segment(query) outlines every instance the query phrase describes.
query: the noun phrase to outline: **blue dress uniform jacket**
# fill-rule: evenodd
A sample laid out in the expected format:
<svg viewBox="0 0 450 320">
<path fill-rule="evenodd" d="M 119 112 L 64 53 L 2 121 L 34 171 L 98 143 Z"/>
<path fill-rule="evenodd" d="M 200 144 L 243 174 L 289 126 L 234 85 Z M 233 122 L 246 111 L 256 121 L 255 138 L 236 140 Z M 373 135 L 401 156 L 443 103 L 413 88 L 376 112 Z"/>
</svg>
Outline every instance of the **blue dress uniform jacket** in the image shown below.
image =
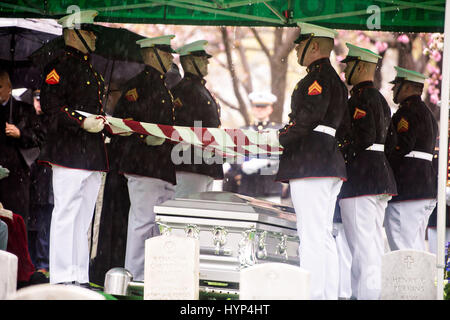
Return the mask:
<svg viewBox="0 0 450 320">
<path fill-rule="evenodd" d="M 404 157 L 412 151 L 418 151 L 433 154 L 435 146 L 438 129 L 437 123 L 433 115 L 426 105 L 422 101 L 420 96 L 416 95 L 407 98 L 401 103 L 399 108 L 392 118 L 392 122 L 397 134 L 397 143 L 393 151 L 387 156 L 394 173 L 397 184 L 398 196 L 393 197 L 391 202 L 409 200 L 434 199 L 437 195 L 437 176 L 431 161 L 417 158 Z"/>
<path fill-rule="evenodd" d="M 302 178 L 335 177 L 346 179 L 346 171 L 344 159 L 339 149 L 335 138 L 327 133 L 313 131 L 318 125 L 322 125 L 337 129 L 340 125 L 347 108 L 347 100 L 348 92 L 346 87 L 332 66 L 328 58 L 324 58 L 314 62 L 307 69 L 308 73 L 296 86 L 291 98 L 291 111 L 289 115 L 290 123 L 280 130 L 279 140 L 284 149 L 283 153 L 280 158 L 280 163 L 277 180 L 285 182 L 291 179 Z"/>
<path fill-rule="evenodd" d="M 190 73 L 186 73 L 181 81 L 171 90 L 174 98 L 175 114 L 175 124 L 179 126 L 194 127 L 194 121 L 201 121 L 201 127 L 219 128 L 221 124 L 220 119 L 220 107 L 205 86 L 206 81 L 202 78 L 196 75 Z M 183 171 L 201 174 L 209 176 L 215 179 L 223 179 L 223 172 L 222 165 L 213 163 L 209 164 L 205 161 L 202 155 L 204 151 L 200 148 L 195 148 L 190 147 L 186 152 L 190 154 L 191 163 L 176 165 L 176 171 Z M 201 159 L 201 164 L 195 164 L 194 159 L 197 158 L 197 163 Z"/>
<path fill-rule="evenodd" d="M 143 122 L 167 125 L 173 125 L 175 120 L 174 115 L 174 109 L 172 93 L 167 88 L 164 81 L 165 77 L 159 71 L 147 65 L 142 72 L 128 82 L 124 91 L 115 108 L 113 116 L 115 117 Z M 176 185 L 175 166 L 171 159 L 171 152 L 174 145 L 166 140 L 162 145 L 156 146 L 148 146 L 145 142 L 146 136 L 134 133 L 127 137 L 113 136 L 110 146 L 114 149 L 113 153 L 120 156 L 117 160 L 117 167 L 119 172 L 125 174 L 131 174 L 160 179 Z"/>
<path fill-rule="evenodd" d="M 102 133 L 90 133 L 84 130 L 81 126 L 85 117 L 74 111 L 78 110 L 98 115 L 104 115 L 102 104 L 105 89 L 103 77 L 91 67 L 89 56 L 74 48 L 66 46 L 64 52 L 45 67 L 44 74 L 45 78 L 41 90 L 41 105 L 43 112 L 49 116 L 49 124 L 46 142 L 40 154 L 39 161 L 70 168 L 83 169 L 94 171 L 108 171 L 108 161 Z"/>
<path fill-rule="evenodd" d="M 391 111 L 385 99 L 374 86 L 372 81 L 366 81 L 355 85 L 351 91 L 351 97 L 348 102 L 349 114 L 351 117 L 351 127 L 348 133 L 348 144 L 344 146 L 343 151 L 347 160 L 347 172 L 348 180 L 343 184 L 339 198 L 344 198 L 382 194 L 397 195 L 397 190 L 393 172 L 386 157 L 385 152 L 379 151 L 365 150 L 374 144 L 384 145 L 388 132 L 391 121 Z"/>
</svg>

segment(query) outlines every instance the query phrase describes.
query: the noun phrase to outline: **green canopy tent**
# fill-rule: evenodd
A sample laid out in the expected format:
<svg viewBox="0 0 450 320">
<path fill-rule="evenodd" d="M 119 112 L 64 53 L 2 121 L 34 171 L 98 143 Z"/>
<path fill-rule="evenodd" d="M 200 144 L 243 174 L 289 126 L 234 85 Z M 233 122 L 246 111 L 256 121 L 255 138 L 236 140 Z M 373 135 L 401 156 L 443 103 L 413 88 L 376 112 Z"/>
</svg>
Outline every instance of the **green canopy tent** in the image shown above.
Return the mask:
<svg viewBox="0 0 450 320">
<path fill-rule="evenodd" d="M 445 189 L 447 177 L 448 135 L 448 116 L 450 61 L 450 1 L 440 0 L 273 0 L 69 0 L 0 0 L 0 17 L 15 18 L 57 18 L 79 10 L 94 9 L 98 11 L 99 15 L 96 20 L 105 22 L 197 25 L 220 26 L 253 26 L 296 27 L 296 22 L 303 21 L 337 29 L 412 32 L 437 32 L 444 33 L 444 46 L 441 93 L 439 155 L 437 243 L 437 278 L 443 280 L 445 251 L 444 247 L 445 235 Z M 437 281 L 437 299 L 443 299 L 443 281 Z"/>
<path fill-rule="evenodd" d="M 369 29 L 376 25 L 378 30 L 387 31 L 418 32 L 443 32 L 443 25 L 445 10 L 445 0 L 371 0 L 367 1 L 355 0 L 316 0 L 312 1 L 286 0 L 152 0 L 66 0 L 60 1 L 20 0 L 1 0 L 0 5 L 0 16 L 7 17 L 39 17 L 54 18 L 79 9 L 94 9 L 100 12 L 97 21 L 129 23 L 150 23 L 196 25 L 268 26 L 296 26 L 297 21 L 309 22 L 339 29 Z M 370 15 L 380 13 L 380 21 L 368 21 Z"/>
</svg>

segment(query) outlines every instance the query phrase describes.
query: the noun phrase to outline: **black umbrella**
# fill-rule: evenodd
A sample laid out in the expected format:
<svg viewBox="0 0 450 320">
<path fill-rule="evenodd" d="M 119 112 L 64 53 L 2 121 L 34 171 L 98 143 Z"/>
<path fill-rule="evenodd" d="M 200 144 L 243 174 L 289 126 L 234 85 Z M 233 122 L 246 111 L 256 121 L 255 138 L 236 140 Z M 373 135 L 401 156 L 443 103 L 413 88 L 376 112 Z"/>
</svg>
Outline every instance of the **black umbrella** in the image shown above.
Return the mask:
<svg viewBox="0 0 450 320">
<path fill-rule="evenodd" d="M 3 43 L 0 47 L 0 69 L 7 71 L 10 77 L 13 88 L 36 88 L 40 86 L 41 74 L 39 69 L 34 66 L 28 58 L 30 54 L 43 45 L 61 34 L 61 28 L 56 26 L 55 23 L 46 20 L 42 21 L 30 19 L 3 19 L 0 23 L 0 43 Z M 9 121 L 12 122 L 12 99 L 10 99 L 10 112 Z"/>
<path fill-rule="evenodd" d="M 97 36 L 96 47 L 95 51 L 91 54 L 91 62 L 95 69 L 102 72 L 103 76 L 108 76 L 108 73 L 114 73 L 113 78 L 108 80 L 118 80 L 121 82 L 128 80 L 143 69 L 143 62 L 140 52 L 140 48 L 136 41 L 145 38 L 145 37 L 123 28 L 113 28 L 100 25 L 95 25 L 99 31 Z M 62 36 L 54 39 L 31 54 L 31 58 L 36 65 L 44 66 L 60 54 L 64 50 L 65 44 Z M 110 72 L 118 70 L 121 72 Z M 114 63 L 114 70 L 111 69 Z"/>
<path fill-rule="evenodd" d="M 98 32 L 95 51 L 91 55 L 91 62 L 94 68 L 100 72 L 104 77 L 108 87 L 107 98 L 109 93 L 111 82 L 116 83 L 119 87 L 127 81 L 143 70 L 145 66 L 142 60 L 139 45 L 135 42 L 145 37 L 123 28 L 113 28 L 100 25 L 96 25 Z M 60 36 L 49 42 L 31 54 L 30 58 L 35 64 L 43 68 L 51 61 L 63 52 L 65 45 L 64 38 Z"/>
<path fill-rule="evenodd" d="M 120 88 L 129 80 L 141 72 L 145 67 L 140 50 L 140 46 L 135 42 L 145 37 L 123 28 L 113 28 L 100 25 L 96 25 L 98 32 L 95 51 L 91 55 L 91 62 L 94 68 L 100 72 L 104 77 L 107 84 L 108 91 L 106 95 L 108 98 L 112 82 Z M 30 57 L 36 65 L 43 67 L 57 56 L 63 51 L 65 45 L 63 37 L 59 37 L 54 39 L 33 53 Z M 174 63 L 167 74 L 167 86 L 171 87 L 182 78 L 177 67 Z"/>
</svg>

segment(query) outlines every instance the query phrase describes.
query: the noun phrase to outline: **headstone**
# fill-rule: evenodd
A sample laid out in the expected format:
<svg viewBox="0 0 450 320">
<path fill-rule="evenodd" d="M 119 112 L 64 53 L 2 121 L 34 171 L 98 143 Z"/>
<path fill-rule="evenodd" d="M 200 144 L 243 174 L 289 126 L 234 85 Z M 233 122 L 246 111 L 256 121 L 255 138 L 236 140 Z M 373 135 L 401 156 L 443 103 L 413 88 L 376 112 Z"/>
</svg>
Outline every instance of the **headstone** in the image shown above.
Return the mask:
<svg viewBox="0 0 450 320">
<path fill-rule="evenodd" d="M 239 300 L 310 300 L 310 277 L 309 272 L 297 266 L 281 263 L 263 263 L 240 270 L 240 285 Z"/>
<path fill-rule="evenodd" d="M 144 293 L 144 300 L 198 300 L 199 296 L 199 240 L 194 238 L 168 235 L 163 235 L 147 239 L 145 245 Z"/>
<path fill-rule="evenodd" d="M 40 284 L 23 288 L 19 290 L 13 295 L 8 298 L 11 300 L 105 300 L 105 297 L 101 294 L 97 292 L 88 289 L 73 285 Z"/>
<path fill-rule="evenodd" d="M 382 279 L 381 286 L 381 300 L 433 300 L 437 299 L 436 278 L 436 256 L 427 252 L 412 250 L 398 250 L 385 254 L 382 258 L 382 266 L 381 275 Z"/>
<path fill-rule="evenodd" d="M 1 250 L 0 251 L 0 300 L 4 300 L 10 295 L 16 292 L 17 285 L 18 265 L 18 260 L 17 256 L 11 253 Z"/>
</svg>

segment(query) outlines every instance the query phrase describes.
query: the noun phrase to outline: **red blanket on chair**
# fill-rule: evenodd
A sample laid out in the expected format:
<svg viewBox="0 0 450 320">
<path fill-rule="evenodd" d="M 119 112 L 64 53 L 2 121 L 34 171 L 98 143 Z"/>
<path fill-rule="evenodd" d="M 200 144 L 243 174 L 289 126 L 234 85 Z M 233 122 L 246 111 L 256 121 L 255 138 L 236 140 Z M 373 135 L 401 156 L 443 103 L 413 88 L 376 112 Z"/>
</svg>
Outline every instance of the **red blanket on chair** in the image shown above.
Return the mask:
<svg viewBox="0 0 450 320">
<path fill-rule="evenodd" d="M 31 260 L 28 249 L 27 234 L 24 221 L 22 217 L 17 214 L 13 214 L 13 221 L 5 217 L 0 217 L 0 219 L 6 223 L 8 227 L 8 238 L 7 249 L 6 251 L 16 255 L 18 258 L 18 275 L 17 282 L 26 282 L 30 280 L 31 275 L 35 272 L 35 268 Z"/>
</svg>

